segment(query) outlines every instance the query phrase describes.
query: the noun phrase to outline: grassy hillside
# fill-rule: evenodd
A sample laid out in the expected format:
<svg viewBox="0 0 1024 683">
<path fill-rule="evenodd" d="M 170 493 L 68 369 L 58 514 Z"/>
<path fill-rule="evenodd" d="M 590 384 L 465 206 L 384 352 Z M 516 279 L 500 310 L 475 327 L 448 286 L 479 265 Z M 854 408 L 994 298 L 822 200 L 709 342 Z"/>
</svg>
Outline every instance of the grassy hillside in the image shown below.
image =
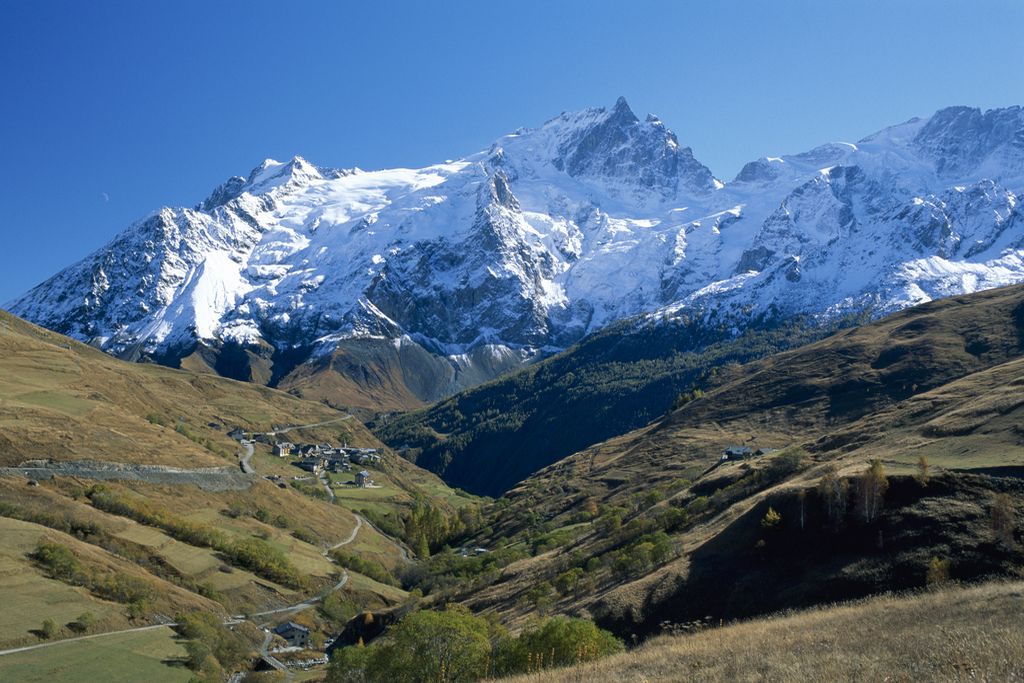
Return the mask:
<svg viewBox="0 0 1024 683">
<path fill-rule="evenodd" d="M 7 607 L 0 622 L 0 649 L 148 625 L 198 608 L 218 616 L 272 612 L 249 620 L 272 624 L 292 617 L 330 635 L 357 611 L 392 606 L 406 598 L 392 575 L 411 560 L 405 544 L 387 533 L 405 534 L 405 521 L 414 511 L 431 510 L 437 520 L 456 520 L 458 510 L 478 503 L 389 451 L 352 416 L 283 392 L 204 373 L 122 361 L 0 311 L 0 554 L 0 597 Z M 256 443 L 250 462 L 257 474 L 242 474 L 238 461 L 244 450 L 227 432 L 238 426 L 249 432 L 265 432 L 292 425 L 285 438 L 299 442 L 330 441 L 383 449 L 383 463 L 373 471 L 378 488 L 360 490 L 337 481 L 332 502 L 318 481 L 293 482 L 299 470 L 271 454 L 269 443 Z M 48 647 L 0 657 L 0 670 L 27 676 L 47 676 Z M 97 480 L 79 461 L 110 469 L 158 466 L 183 471 L 183 477 Z M 18 467 L 39 460 L 63 464 L 65 470 L 34 470 L 30 480 Z M 229 488 L 208 485 L 218 472 L 231 475 Z M 317 607 L 316 598 L 331 596 L 328 608 Z M 175 669 L 165 679 L 181 678 L 182 669 Z M 47 633 L 42 621 L 54 622 Z M 344 556 L 331 555 L 334 545 Z M 266 479 L 279 474 L 281 483 Z"/>
<path fill-rule="evenodd" d="M 687 635 L 663 636 L 635 650 L 593 663 L 565 669 L 554 669 L 506 680 L 517 683 L 566 683 L 584 680 L 594 683 L 712 681 L 904 681 L 1017 680 L 1024 677 L 1024 641 L 1020 634 L 1020 615 L 1024 605 L 1024 585 L 1019 581 L 906 595 L 876 597 L 857 603 L 836 605 L 706 629 Z"/>
<path fill-rule="evenodd" d="M 923 306 L 763 360 L 724 368 L 704 380 L 702 390 L 658 422 L 579 452 L 541 470 L 496 501 L 481 532 L 465 543 L 490 548 L 489 558 L 465 569 L 467 579 L 450 590 L 473 608 L 494 611 L 513 623 L 524 623 L 537 611 L 589 614 L 622 636 L 657 633 L 661 620 L 747 617 L 780 609 L 925 585 L 932 560 L 944 563 L 951 577 L 964 580 L 1022 571 L 1021 530 L 1024 526 L 1024 431 L 1024 288 L 1014 287 Z M 879 459 L 886 489 L 876 511 L 864 513 L 864 474 L 870 461 Z M 781 449 L 749 460 L 717 464 L 724 447 L 735 444 Z M 922 455 L 928 465 L 925 477 L 917 469 Z"/>
<path fill-rule="evenodd" d="M 341 417 L 339 413 L 316 403 L 301 401 L 277 391 L 214 376 L 173 370 L 158 365 L 126 363 L 55 333 L 39 328 L 0 310 L 0 465 L 12 465 L 29 458 L 79 459 L 86 458 L 187 467 L 219 466 L 236 462 L 237 444 L 226 435 L 236 425 L 250 431 L 267 431 L 275 424 L 311 424 Z M 370 444 L 376 441 L 353 421 L 343 425 L 354 441 Z M 332 427 L 321 430 L 322 437 L 337 439 L 341 430 Z"/>
<path fill-rule="evenodd" d="M 441 475 L 450 484 L 482 494 L 499 495 L 541 468 L 589 446 L 644 425 L 664 414 L 680 394 L 702 384 L 714 368 L 758 358 L 822 337 L 828 331 L 796 321 L 782 326 L 768 324 L 734 339 L 729 329 L 716 330 L 705 324 L 618 324 L 593 335 L 568 351 L 484 385 L 463 392 L 423 410 L 381 420 L 371 426 L 379 437 L 421 466 Z"/>
<path fill-rule="evenodd" d="M 279 425 L 321 425 L 287 432 L 291 440 L 346 442 L 353 446 L 382 447 L 381 443 L 356 419 L 316 402 L 302 400 L 276 390 L 202 373 L 175 370 L 153 364 L 128 363 L 0 311 L 0 466 L 15 466 L 28 459 L 78 460 L 85 459 L 191 468 L 237 465 L 240 446 L 226 434 L 236 426 L 250 432 L 266 432 Z M 456 500 L 457 496 L 432 475 L 392 456 L 385 465 L 396 486 L 409 494 L 424 493 L 430 497 Z M 269 447 L 257 445 L 259 451 L 269 453 Z"/>
<path fill-rule="evenodd" d="M 426 401 L 415 393 L 410 384 L 415 385 L 413 378 L 421 372 L 440 384 L 445 370 L 442 362 L 416 347 L 417 353 L 408 350 L 404 353 L 389 340 L 361 340 L 357 342 L 341 343 L 333 352 L 318 359 L 301 365 L 282 379 L 279 388 L 301 397 L 348 409 L 359 410 L 371 415 L 379 411 L 404 411 L 422 407 Z"/>
<path fill-rule="evenodd" d="M 0 575 L 4 576 L 3 587 L 4 608 L 0 624 L 0 644 L 7 645 L 36 641 L 36 637 L 29 637 L 33 629 L 39 629 L 44 619 L 52 619 L 66 636 L 75 635 L 72 625 L 83 612 L 91 611 L 98 625 L 110 630 L 128 627 L 129 623 L 119 605 L 111 600 L 98 600 L 83 587 L 69 585 L 38 570 L 30 556 L 40 542 L 46 541 L 65 544 L 84 563 L 95 566 L 103 572 L 116 573 L 152 582 L 154 590 L 154 611 L 169 613 L 187 609 L 217 609 L 217 605 L 178 586 L 148 574 L 132 563 L 107 551 L 57 531 L 17 520 L 0 517 L 0 528 L 4 541 L 0 548 Z"/>
</svg>

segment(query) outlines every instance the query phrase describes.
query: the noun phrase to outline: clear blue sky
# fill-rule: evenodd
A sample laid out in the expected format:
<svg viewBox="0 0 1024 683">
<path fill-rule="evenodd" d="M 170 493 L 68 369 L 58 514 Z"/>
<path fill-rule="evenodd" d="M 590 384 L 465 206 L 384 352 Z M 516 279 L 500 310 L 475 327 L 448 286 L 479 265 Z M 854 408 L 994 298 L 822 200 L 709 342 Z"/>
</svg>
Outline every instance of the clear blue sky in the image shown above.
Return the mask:
<svg viewBox="0 0 1024 683">
<path fill-rule="evenodd" d="M 853 138 L 953 103 L 990 107 L 1024 103 L 1024 1 L 945 0 L 704 2 L 621 0 L 354 2 L 136 2 L 0 0 L 0 237 L 0 304 L 104 244 L 117 232 L 161 205 L 193 205 L 229 175 L 244 174 L 265 157 L 286 158 L 299 153 L 317 164 L 369 168 L 422 165 L 474 152 L 519 126 L 535 126 L 561 111 L 611 103 L 624 94 L 639 115 L 654 112 L 720 177 L 731 178 L 745 161 L 764 155 L 801 151 L 824 141 Z"/>
</svg>

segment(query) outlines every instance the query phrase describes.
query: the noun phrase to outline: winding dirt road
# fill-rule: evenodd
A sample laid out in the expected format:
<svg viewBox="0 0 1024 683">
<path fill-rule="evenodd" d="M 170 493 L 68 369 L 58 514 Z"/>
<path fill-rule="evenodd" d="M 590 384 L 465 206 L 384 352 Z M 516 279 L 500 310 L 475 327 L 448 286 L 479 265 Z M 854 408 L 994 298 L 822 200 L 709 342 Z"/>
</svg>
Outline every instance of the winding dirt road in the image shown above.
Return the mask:
<svg viewBox="0 0 1024 683">
<path fill-rule="evenodd" d="M 227 626 L 246 620 L 256 622 L 258 618 L 280 614 L 300 611 L 314 606 L 330 594 L 344 587 L 349 582 L 349 574 L 346 569 L 341 568 L 341 577 L 335 585 L 312 598 L 285 607 L 243 615 L 236 615 L 223 622 Z M 3 650 L 0 650 L 0 656 L 14 654 L 74 642 L 130 633 L 140 632 L 173 627 L 177 625 L 173 622 L 80 636 Z M 362 516 L 353 512 L 356 523 L 349 535 L 341 541 L 323 550 L 324 557 L 329 557 L 330 551 L 349 544 L 353 542 L 364 525 L 375 530 L 395 545 L 405 562 L 412 562 L 407 548 L 400 542 L 383 533 Z M 272 657 L 267 650 L 273 634 L 268 632 L 260 650 L 260 656 L 270 665 L 286 674 L 291 681 L 292 674 L 281 662 Z M 254 454 L 253 441 L 244 440 L 239 443 L 246 450 L 238 462 L 244 474 L 257 474 L 250 461 Z M 319 426 L 352 419 L 351 414 L 337 419 L 309 425 L 301 425 L 266 433 L 270 435 L 280 434 L 293 430 Z M 325 481 L 325 486 L 333 499 L 333 493 Z"/>
<path fill-rule="evenodd" d="M 240 443 L 246 452 L 240 459 L 240 467 L 244 474 L 256 474 L 255 469 L 251 466 L 250 461 L 254 454 L 254 446 L 252 441 L 243 440 Z"/>
</svg>

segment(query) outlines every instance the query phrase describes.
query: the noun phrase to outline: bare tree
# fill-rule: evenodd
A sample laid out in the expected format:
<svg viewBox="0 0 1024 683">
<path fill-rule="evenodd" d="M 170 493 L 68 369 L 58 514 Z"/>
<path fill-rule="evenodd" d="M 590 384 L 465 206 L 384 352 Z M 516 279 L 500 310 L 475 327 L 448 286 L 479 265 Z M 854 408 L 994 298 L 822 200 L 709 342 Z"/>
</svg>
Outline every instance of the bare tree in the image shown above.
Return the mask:
<svg viewBox="0 0 1024 683">
<path fill-rule="evenodd" d="M 828 520 L 834 526 L 839 526 L 842 522 L 846 515 L 848 503 L 849 484 L 847 480 L 839 477 L 835 467 L 830 467 L 821 478 L 818 485 L 818 492 L 823 502 Z"/>
<path fill-rule="evenodd" d="M 858 479 L 858 512 L 863 518 L 865 522 L 869 523 L 875 520 L 881 512 L 884 501 L 884 496 L 888 488 L 888 481 L 882 464 L 880 460 L 874 458 Z"/>
</svg>

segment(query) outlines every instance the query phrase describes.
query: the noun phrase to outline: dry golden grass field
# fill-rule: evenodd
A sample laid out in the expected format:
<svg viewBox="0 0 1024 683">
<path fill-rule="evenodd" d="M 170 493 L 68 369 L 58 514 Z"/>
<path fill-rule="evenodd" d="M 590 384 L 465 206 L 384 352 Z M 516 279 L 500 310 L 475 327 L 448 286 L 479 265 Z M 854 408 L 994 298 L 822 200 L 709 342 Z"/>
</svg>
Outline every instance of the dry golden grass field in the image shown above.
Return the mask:
<svg viewBox="0 0 1024 683">
<path fill-rule="evenodd" d="M 781 681 L 1024 681 L 1024 581 L 992 583 L 968 588 L 955 587 L 908 596 L 882 596 L 860 601 L 748 621 L 681 636 L 662 636 L 632 651 L 578 667 L 544 671 L 507 680 L 522 683 L 710 682 Z"/>
</svg>

